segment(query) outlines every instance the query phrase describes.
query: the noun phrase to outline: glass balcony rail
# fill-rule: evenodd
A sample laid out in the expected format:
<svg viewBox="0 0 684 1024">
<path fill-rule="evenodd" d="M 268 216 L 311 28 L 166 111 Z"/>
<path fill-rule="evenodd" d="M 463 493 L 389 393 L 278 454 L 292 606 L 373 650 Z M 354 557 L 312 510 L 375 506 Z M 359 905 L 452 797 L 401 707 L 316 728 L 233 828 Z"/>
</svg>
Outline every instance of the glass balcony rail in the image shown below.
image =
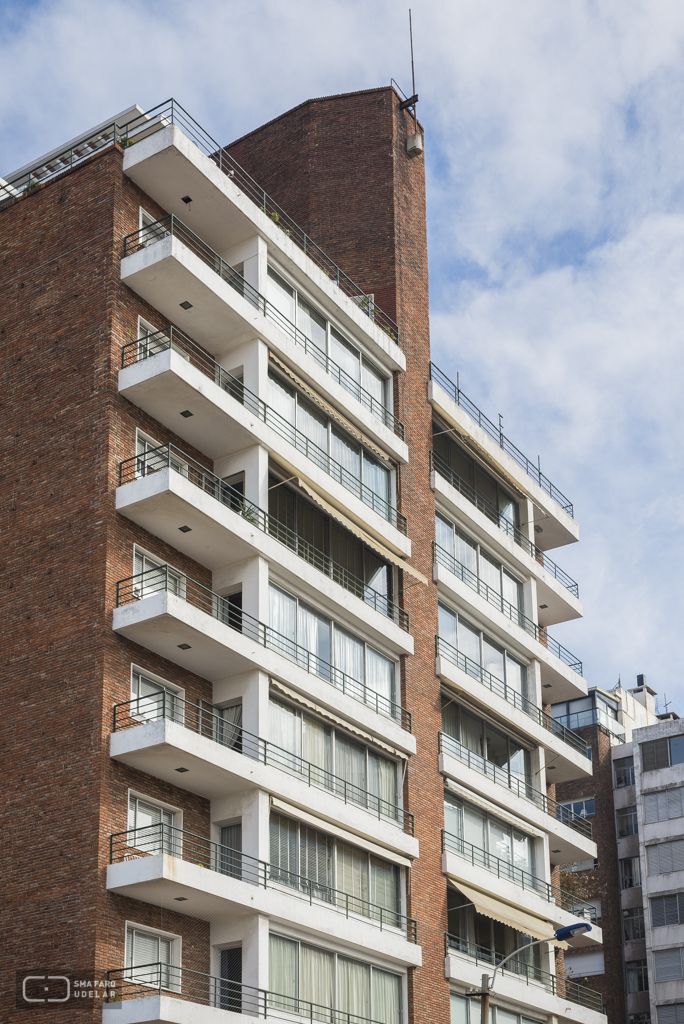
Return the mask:
<svg viewBox="0 0 684 1024">
<path fill-rule="evenodd" d="M 382 329 L 395 343 L 399 343 L 398 327 L 393 320 L 376 305 L 372 295 L 366 295 L 337 265 L 281 208 L 254 180 L 184 109 L 178 102 L 171 98 L 122 125 L 115 122 L 100 128 L 71 147 L 0 185 L 0 203 L 28 194 L 40 185 L 63 173 L 103 148 L 117 144 L 125 148 L 171 124 L 175 125 L 237 185 L 341 290 L 356 303 L 360 310 Z"/>
<path fill-rule="evenodd" d="M 497 765 L 472 751 L 457 740 L 443 732 L 439 732 L 439 752 L 456 758 L 463 764 L 490 779 L 496 784 L 506 788 L 517 796 L 534 804 L 543 811 L 588 838 L 592 838 L 592 825 L 589 821 L 535 788 L 529 783 L 510 772 L 507 768 Z"/>
<path fill-rule="evenodd" d="M 133 698 L 114 707 L 113 732 L 119 731 L 161 719 L 169 720 L 195 733 L 269 766 L 273 766 L 298 777 L 312 787 L 324 790 L 350 804 L 367 810 L 375 816 L 397 825 L 410 835 L 414 835 L 414 816 L 399 806 L 320 767 L 305 760 L 298 755 L 251 733 L 223 718 L 219 709 L 204 703 L 194 704 L 164 689 L 141 698 Z"/>
<path fill-rule="evenodd" d="M 486 851 L 443 829 L 441 833 L 442 852 L 454 853 L 469 862 L 474 866 L 480 867 L 494 874 L 498 877 L 512 882 L 525 890 L 532 890 L 547 901 L 586 920 L 596 921 L 596 911 L 594 906 L 554 886 L 542 879 L 521 868 Z"/>
<path fill-rule="evenodd" d="M 520 959 L 511 959 L 500 970 L 500 974 L 513 976 L 527 984 L 540 984 L 553 995 L 603 1014 L 602 996 L 600 992 L 582 986 L 561 976 L 549 973 Z M 482 965 L 490 968 L 497 967 L 507 954 L 478 945 L 458 936 L 445 933 L 445 958 L 451 954 L 460 955 L 473 959 L 477 966 Z"/>
<path fill-rule="evenodd" d="M 273 537 L 304 560 L 405 630 L 409 631 L 409 615 L 392 601 L 372 588 L 272 516 L 247 499 L 238 491 L 174 446 L 163 445 L 120 462 L 119 483 L 123 485 L 141 477 L 150 475 L 166 468 L 170 468 L 233 511 L 240 515 L 266 534 Z M 232 378 L 235 389 L 240 383 Z"/>
<path fill-rule="evenodd" d="M 117 583 L 117 608 L 163 591 L 171 593 L 264 647 L 282 654 L 307 672 L 318 677 L 380 714 L 397 722 L 407 731 L 411 732 L 411 715 L 404 708 L 323 660 L 300 645 L 230 603 L 230 598 L 218 595 L 188 577 L 182 575 L 168 565 L 153 568 Z"/>
<path fill-rule="evenodd" d="M 548 555 L 533 543 L 493 505 L 483 496 L 454 472 L 436 452 L 430 451 L 430 470 L 436 472 L 462 494 L 488 518 L 530 555 L 575 597 L 579 598 L 578 584 L 553 562 Z"/>
<path fill-rule="evenodd" d="M 463 654 L 442 638 L 436 635 L 436 656 L 444 658 L 459 668 L 472 678 L 476 679 L 515 708 L 522 711 L 538 724 L 561 739 L 584 756 L 589 757 L 586 743 L 572 731 L 561 725 L 558 721 L 544 712 L 526 697 L 475 662 Z"/>
<path fill-rule="evenodd" d="M 253 987 L 177 966 L 158 962 L 138 966 L 113 969 L 106 971 L 106 998 L 108 1003 L 131 999 L 142 999 L 161 995 L 183 999 L 196 1004 L 209 1006 L 257 1017 L 286 1021 L 296 1024 L 301 1021 L 322 1022 L 326 1024 L 382 1024 L 375 1020 L 295 997 Z"/>
<path fill-rule="evenodd" d="M 168 326 L 139 340 L 130 342 L 122 347 L 122 368 L 134 364 L 171 348 L 219 385 L 225 387 L 225 378 L 231 378 L 229 374 L 193 341 L 175 327 Z M 283 317 L 267 300 L 262 298 L 267 317 L 281 326 L 284 321 L 288 326 L 286 332 L 334 379 L 351 395 L 400 438 L 404 439 L 404 425 L 372 395 L 362 387 L 297 328 Z"/>
<path fill-rule="evenodd" d="M 352 915 L 366 919 L 381 929 L 391 927 L 403 931 L 410 942 L 416 943 L 416 921 L 393 910 L 367 901 L 286 869 L 263 861 L 200 836 L 162 823 L 132 829 L 110 836 L 110 864 L 163 854 L 194 864 L 262 888 L 276 889 L 312 904 L 324 905 L 348 918 Z"/>
<path fill-rule="evenodd" d="M 573 713 L 555 719 L 568 729 L 573 730 L 589 726 L 599 725 L 607 731 L 624 742 L 625 738 L 625 731 L 618 721 L 612 718 L 602 709 L 595 708 Z"/>
<path fill-rule="evenodd" d="M 433 541 L 433 564 L 440 564 L 478 594 L 505 616 L 521 628 L 578 674 L 582 675 L 582 662 L 551 637 L 545 628 L 535 623 L 527 617 L 515 606 L 503 597 L 501 593 L 488 586 L 483 580 L 456 559 L 448 552 Z"/>
<path fill-rule="evenodd" d="M 527 474 L 531 478 L 571 517 L 573 517 L 573 505 L 567 498 L 541 471 L 538 464 L 533 463 L 503 434 L 502 430 L 484 415 L 444 373 L 431 362 L 430 367 L 430 376 L 449 396 L 458 405 L 465 410 L 468 414 Z"/>
</svg>

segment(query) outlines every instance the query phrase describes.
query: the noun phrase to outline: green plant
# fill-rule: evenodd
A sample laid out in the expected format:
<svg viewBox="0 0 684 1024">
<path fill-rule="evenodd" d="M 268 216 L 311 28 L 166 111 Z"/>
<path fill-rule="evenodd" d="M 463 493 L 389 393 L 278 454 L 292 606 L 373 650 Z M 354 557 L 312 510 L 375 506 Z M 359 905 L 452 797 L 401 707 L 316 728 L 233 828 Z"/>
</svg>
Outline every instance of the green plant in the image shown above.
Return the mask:
<svg viewBox="0 0 684 1024">
<path fill-rule="evenodd" d="M 29 183 L 25 186 L 23 191 L 23 195 L 26 195 L 40 187 L 40 183 L 35 181 L 29 181 Z"/>
<path fill-rule="evenodd" d="M 251 506 L 242 503 L 240 509 L 240 515 L 248 521 L 252 525 L 258 525 L 258 518 L 257 511 Z"/>
</svg>

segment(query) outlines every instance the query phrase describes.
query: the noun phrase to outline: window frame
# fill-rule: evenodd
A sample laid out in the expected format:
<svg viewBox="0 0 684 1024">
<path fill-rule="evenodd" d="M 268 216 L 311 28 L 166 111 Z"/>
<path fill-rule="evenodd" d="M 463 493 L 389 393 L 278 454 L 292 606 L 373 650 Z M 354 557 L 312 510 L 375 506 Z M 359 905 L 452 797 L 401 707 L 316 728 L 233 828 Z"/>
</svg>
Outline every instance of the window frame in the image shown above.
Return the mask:
<svg viewBox="0 0 684 1024">
<path fill-rule="evenodd" d="M 128 965 L 129 951 L 132 959 L 133 950 L 129 945 L 129 933 L 138 932 L 170 940 L 170 950 L 169 967 L 175 968 L 175 976 L 171 985 L 167 986 L 161 985 L 162 991 L 180 992 L 182 984 L 182 935 L 135 922 L 127 919 L 124 923 L 124 963 L 126 971 L 130 971 L 132 977 L 135 965 Z M 158 990 L 160 986 L 145 982 L 135 981 L 141 986 Z"/>
<path fill-rule="evenodd" d="M 504 655 L 504 677 L 507 677 L 507 664 L 509 659 L 522 668 L 522 698 L 529 701 L 529 679 L 530 663 L 517 656 L 510 653 L 505 643 L 488 634 L 482 629 L 449 605 L 441 595 L 438 599 L 438 608 L 441 607 L 456 618 L 456 637 L 458 645 L 458 623 L 462 620 L 465 627 L 479 634 L 479 653 L 480 659 L 478 667 L 482 672 L 487 672 L 505 686 L 509 686 L 515 691 L 515 686 L 507 681 L 507 678 L 501 679 L 489 670 L 484 667 L 484 645 L 487 641 L 494 647 L 502 650 Z M 472 661 L 471 657 L 460 650 L 442 635 L 438 625 L 438 636 L 449 644 L 460 654 Z"/>
<path fill-rule="evenodd" d="M 477 539 L 472 537 L 458 525 L 450 519 L 448 515 L 440 509 L 435 508 L 435 520 L 440 519 L 451 528 L 453 537 L 460 536 L 461 539 L 475 548 L 476 562 L 476 575 L 479 581 L 488 586 L 481 571 L 481 564 L 482 556 L 498 564 L 501 588 L 498 592 L 503 599 L 508 601 L 504 593 L 504 574 L 506 574 L 517 584 L 519 601 L 516 609 L 520 615 L 525 615 L 524 591 L 525 582 L 496 555 L 490 551 Z M 462 565 L 456 558 L 455 554 L 451 556 L 457 564 Z M 435 528 L 435 542 L 437 545 L 437 532 Z M 468 566 L 463 566 L 468 572 Z"/>
</svg>

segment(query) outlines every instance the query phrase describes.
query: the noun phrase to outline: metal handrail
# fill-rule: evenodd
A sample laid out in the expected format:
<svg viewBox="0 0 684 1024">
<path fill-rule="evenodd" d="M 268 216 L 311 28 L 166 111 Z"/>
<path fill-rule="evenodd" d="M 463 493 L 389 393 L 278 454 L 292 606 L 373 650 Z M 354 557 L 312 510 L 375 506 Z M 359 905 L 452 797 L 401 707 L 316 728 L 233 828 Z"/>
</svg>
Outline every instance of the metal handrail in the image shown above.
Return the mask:
<svg viewBox="0 0 684 1024">
<path fill-rule="evenodd" d="M 390 821 L 409 834 L 414 835 L 414 815 L 403 808 L 341 778 L 324 769 L 305 760 L 298 755 L 262 738 L 223 718 L 213 704 L 195 704 L 164 690 L 146 696 L 132 699 L 114 706 L 113 732 L 120 731 L 161 719 L 170 721 L 261 763 L 278 768 L 298 777 L 310 786 L 323 790 L 349 803 L 367 810 L 379 819 Z"/>
<path fill-rule="evenodd" d="M 555 719 L 543 711 L 535 704 L 513 687 L 498 678 L 458 650 L 441 637 L 436 636 L 436 657 L 442 657 L 459 668 L 469 676 L 479 681 L 493 693 L 501 697 L 514 707 L 523 712 L 546 730 L 557 736 L 584 756 L 589 757 L 586 741 L 571 730 L 566 728 Z"/>
<path fill-rule="evenodd" d="M 529 783 L 467 748 L 456 739 L 441 731 L 438 735 L 439 752 L 455 757 L 468 767 L 512 792 L 517 796 L 534 804 L 541 810 L 588 838 L 592 839 L 592 826 L 590 822 L 534 787 Z"/>
<path fill-rule="evenodd" d="M 459 407 L 464 408 L 468 414 L 526 473 L 530 477 L 571 517 L 573 517 L 573 505 L 569 500 L 541 471 L 540 467 L 531 462 L 502 432 L 501 428 L 496 426 L 442 371 L 431 362 L 430 367 L 430 376 L 448 395 Z"/>
<path fill-rule="evenodd" d="M 594 708 L 579 712 L 574 712 L 568 715 L 560 716 L 557 720 L 567 728 L 571 730 L 597 725 L 603 728 L 611 734 L 623 740 L 626 734 L 624 729 L 617 720 L 612 718 L 600 708 Z"/>
<path fill-rule="evenodd" d="M 168 592 L 192 605 L 264 647 L 287 657 L 310 674 L 314 675 L 381 714 L 401 724 L 407 731 L 411 731 L 411 715 L 404 708 L 355 679 L 242 610 L 231 605 L 229 598 L 217 594 L 166 564 L 117 582 L 117 608 L 159 592 Z"/>
<path fill-rule="evenodd" d="M 582 676 L 582 662 L 573 655 L 549 635 L 546 628 L 535 623 L 520 610 L 464 565 L 458 561 L 448 552 L 433 541 L 433 564 L 440 564 L 482 597 L 489 603 L 572 669 Z"/>
<path fill-rule="evenodd" d="M 220 169 L 238 185 L 241 191 L 265 213 L 359 308 L 366 315 L 398 345 L 399 341 L 398 329 L 394 321 L 375 304 L 373 296 L 365 294 L 337 265 L 282 209 L 254 180 L 221 145 L 214 140 L 184 109 L 178 102 L 171 98 L 122 125 L 113 122 L 98 129 L 72 146 L 10 179 L 0 187 L 0 204 L 31 192 L 40 185 L 65 172 L 100 150 L 116 144 L 125 148 L 172 124 L 178 126 L 189 140 L 218 165 Z"/>
<path fill-rule="evenodd" d="M 247 520 L 265 534 L 273 537 L 304 560 L 405 630 L 409 630 L 409 615 L 394 602 L 374 589 L 305 540 L 273 516 L 245 497 L 238 491 L 175 446 L 166 444 L 122 461 L 119 468 L 119 484 L 123 485 L 141 477 L 169 468 Z M 233 377 L 235 387 L 239 384 Z"/>
<path fill-rule="evenodd" d="M 538 982 L 554 995 L 603 1014 L 602 993 L 578 984 L 564 977 L 550 973 L 519 959 L 511 959 L 500 970 L 503 975 L 507 973 L 528 984 Z M 475 960 L 476 964 L 497 967 L 504 959 L 506 954 L 471 942 L 459 936 L 445 933 L 445 958 L 453 953 L 464 955 Z"/>
<path fill-rule="evenodd" d="M 430 451 L 430 471 L 435 471 L 462 494 L 507 535 L 511 538 L 531 556 L 574 596 L 579 598 L 578 584 L 553 562 L 548 555 L 527 538 L 518 527 L 513 524 L 493 505 L 473 487 L 452 470 L 444 460 L 434 451 Z"/>
<path fill-rule="evenodd" d="M 113 969 L 106 971 L 106 1001 L 115 1003 L 127 999 L 138 999 L 164 995 L 187 1000 L 191 1002 L 258 1017 L 289 1021 L 305 1020 L 327 1024 L 379 1024 L 379 1022 L 352 1012 L 342 1011 L 305 1000 L 225 979 L 158 961 L 153 963 Z"/>
<path fill-rule="evenodd" d="M 509 880 L 524 890 L 532 890 L 548 902 L 587 920 L 596 921 L 596 910 L 594 906 L 553 885 L 523 869 L 488 852 L 442 829 L 441 834 L 441 843 L 442 853 L 447 852 L 454 853 L 476 866 L 484 869 L 500 878 Z"/>
<path fill-rule="evenodd" d="M 386 927 L 396 928 L 406 933 L 407 941 L 417 943 L 416 921 L 396 911 L 373 903 L 320 882 L 267 862 L 185 830 L 179 829 L 164 823 L 126 830 L 110 836 L 110 864 L 151 856 L 167 855 L 265 889 L 273 888 L 297 898 L 328 907 L 338 913 L 365 918 L 382 929 Z"/>
</svg>

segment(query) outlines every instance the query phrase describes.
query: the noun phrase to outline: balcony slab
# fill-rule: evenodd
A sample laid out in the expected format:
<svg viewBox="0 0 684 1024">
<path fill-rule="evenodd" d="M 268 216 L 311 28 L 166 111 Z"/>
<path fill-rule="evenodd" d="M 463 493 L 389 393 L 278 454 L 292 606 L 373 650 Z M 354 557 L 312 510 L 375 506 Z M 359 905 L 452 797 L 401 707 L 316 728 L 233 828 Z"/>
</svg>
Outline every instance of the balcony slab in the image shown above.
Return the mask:
<svg viewBox="0 0 684 1024">
<path fill-rule="evenodd" d="M 149 996 L 112 1002 L 104 1004 L 102 1010 L 103 1024 L 262 1024 L 263 1018 L 204 1005 L 168 995 L 161 995 L 153 991 Z M 293 1017 L 292 1021 L 296 1024 L 303 1018 Z"/>
</svg>

